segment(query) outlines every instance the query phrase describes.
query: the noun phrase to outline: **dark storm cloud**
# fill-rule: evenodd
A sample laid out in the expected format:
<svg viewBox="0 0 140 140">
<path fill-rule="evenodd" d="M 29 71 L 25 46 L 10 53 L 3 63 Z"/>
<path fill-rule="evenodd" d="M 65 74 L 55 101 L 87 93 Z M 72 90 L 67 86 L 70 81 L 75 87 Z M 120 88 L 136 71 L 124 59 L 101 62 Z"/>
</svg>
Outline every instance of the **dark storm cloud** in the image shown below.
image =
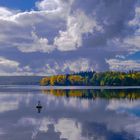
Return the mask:
<svg viewBox="0 0 140 140">
<path fill-rule="evenodd" d="M 103 27 L 104 31 L 103 33 L 99 32 L 95 33 L 94 35 L 90 34 L 89 37 L 86 37 L 85 41 L 87 44 L 87 46 L 97 47 L 98 46 L 106 46 L 107 39 L 108 40 L 116 37 L 121 38 L 128 36 L 134 33 L 134 30 L 128 25 L 128 21 L 132 20 L 134 18 L 135 14 L 135 12 L 136 0 L 113 0 L 95 0 L 93 1 L 89 0 L 85 0 L 82 4 L 80 0 L 77 1 L 75 1 L 74 6 L 75 11 L 77 8 L 81 9 L 87 13 L 87 15 L 90 15 L 91 17 L 95 17 L 96 19 L 102 27 Z"/>
</svg>

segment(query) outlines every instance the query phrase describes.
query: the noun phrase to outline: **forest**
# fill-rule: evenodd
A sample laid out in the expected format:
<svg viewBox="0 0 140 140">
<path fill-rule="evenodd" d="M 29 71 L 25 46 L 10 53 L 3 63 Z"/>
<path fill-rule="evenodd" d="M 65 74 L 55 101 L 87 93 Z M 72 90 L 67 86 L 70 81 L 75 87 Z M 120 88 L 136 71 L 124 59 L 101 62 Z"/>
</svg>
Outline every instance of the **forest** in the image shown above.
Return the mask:
<svg viewBox="0 0 140 140">
<path fill-rule="evenodd" d="M 47 76 L 41 79 L 40 84 L 42 86 L 139 86 L 140 84 L 140 72 L 138 71 L 120 72 L 114 71 L 100 72 L 91 71 L 87 72 L 82 72 L 70 74 L 58 75 L 51 76 Z"/>
</svg>

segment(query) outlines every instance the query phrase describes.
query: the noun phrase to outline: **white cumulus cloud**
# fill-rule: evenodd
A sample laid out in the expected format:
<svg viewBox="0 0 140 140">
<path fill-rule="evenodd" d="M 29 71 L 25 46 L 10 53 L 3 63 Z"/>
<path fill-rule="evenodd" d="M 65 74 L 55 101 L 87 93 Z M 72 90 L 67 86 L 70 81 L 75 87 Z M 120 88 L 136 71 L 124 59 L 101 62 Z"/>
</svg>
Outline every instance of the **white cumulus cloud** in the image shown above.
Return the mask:
<svg viewBox="0 0 140 140">
<path fill-rule="evenodd" d="M 113 59 L 109 59 L 105 61 L 109 64 L 109 66 L 110 70 L 121 71 L 135 70 L 138 71 L 140 70 L 140 61 L 138 60 L 125 60 Z"/>
<path fill-rule="evenodd" d="M 89 33 L 93 33 L 94 30 L 100 30 L 101 32 L 102 28 L 97 24 L 96 20 L 91 19 L 91 18 L 86 15 L 85 14 L 85 13 L 81 11 L 78 11 L 73 15 L 68 16 L 67 23 L 67 27 L 66 31 L 61 31 L 59 32 L 59 36 L 54 39 L 54 44 L 56 45 L 58 50 L 63 51 L 68 51 L 75 50 L 80 47 L 82 46 L 82 35 L 85 34 Z"/>
<path fill-rule="evenodd" d="M 21 44 L 17 44 L 17 46 L 19 49 L 20 50 L 23 52 L 27 52 L 25 53 L 30 52 L 37 52 L 35 51 L 42 52 L 48 52 L 48 53 L 54 50 L 56 48 L 52 45 L 49 45 L 48 40 L 47 38 L 39 38 L 36 34 L 35 32 L 30 33 L 32 34 L 32 38 L 33 42 L 31 43 L 24 43 L 20 45 Z"/>
<path fill-rule="evenodd" d="M 76 72 L 83 71 L 93 70 L 93 67 L 88 59 L 84 58 L 80 58 L 74 61 L 66 61 L 64 64 L 63 70 L 64 69 L 68 69 L 72 72 Z"/>
</svg>

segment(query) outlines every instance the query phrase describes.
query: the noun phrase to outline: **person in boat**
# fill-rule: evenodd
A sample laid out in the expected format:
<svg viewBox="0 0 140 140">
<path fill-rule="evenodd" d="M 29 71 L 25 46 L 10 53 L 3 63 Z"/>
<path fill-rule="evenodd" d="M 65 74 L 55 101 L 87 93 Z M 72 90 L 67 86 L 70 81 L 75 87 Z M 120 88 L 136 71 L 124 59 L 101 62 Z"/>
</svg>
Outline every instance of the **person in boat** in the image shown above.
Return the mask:
<svg viewBox="0 0 140 140">
<path fill-rule="evenodd" d="M 38 105 L 36 107 L 38 111 L 38 113 L 41 113 L 41 109 L 44 107 L 41 106 L 41 102 L 39 101 L 38 100 Z"/>
</svg>

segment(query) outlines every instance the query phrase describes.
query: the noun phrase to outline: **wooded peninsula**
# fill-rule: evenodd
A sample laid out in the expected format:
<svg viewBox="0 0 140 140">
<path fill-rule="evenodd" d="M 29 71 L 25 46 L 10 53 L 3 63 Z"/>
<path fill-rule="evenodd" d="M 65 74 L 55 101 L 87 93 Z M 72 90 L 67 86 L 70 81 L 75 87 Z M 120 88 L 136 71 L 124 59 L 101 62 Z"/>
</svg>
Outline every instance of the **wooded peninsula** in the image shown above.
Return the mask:
<svg viewBox="0 0 140 140">
<path fill-rule="evenodd" d="M 105 72 L 100 72 L 91 71 L 87 72 L 82 72 L 70 74 L 60 75 L 48 76 L 41 79 L 40 84 L 40 85 L 45 86 L 140 86 L 140 72 L 136 71 L 122 72 L 111 71 Z"/>
</svg>

